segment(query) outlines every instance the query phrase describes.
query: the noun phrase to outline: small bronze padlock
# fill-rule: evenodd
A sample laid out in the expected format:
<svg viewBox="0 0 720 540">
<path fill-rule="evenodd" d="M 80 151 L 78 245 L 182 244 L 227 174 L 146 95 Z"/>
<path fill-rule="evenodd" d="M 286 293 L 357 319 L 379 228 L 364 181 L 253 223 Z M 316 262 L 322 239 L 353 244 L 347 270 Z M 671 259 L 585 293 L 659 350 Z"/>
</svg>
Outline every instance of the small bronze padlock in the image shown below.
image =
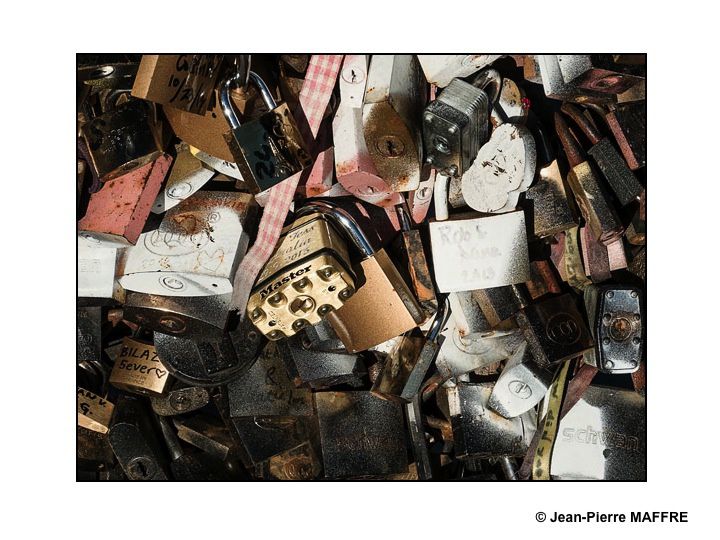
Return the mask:
<svg viewBox="0 0 720 540">
<path fill-rule="evenodd" d="M 162 395 L 169 386 L 170 377 L 168 371 L 159 360 L 154 345 L 128 337 L 124 339 L 122 348 L 115 361 L 109 381 L 113 386 L 126 391 L 144 395 Z"/>
<path fill-rule="evenodd" d="M 249 78 L 258 88 L 263 99 L 269 110 L 259 118 L 241 125 L 230 100 L 230 89 L 239 83 L 242 74 L 238 73 L 222 82 L 219 96 L 222 109 L 231 129 L 224 136 L 242 176 L 255 194 L 270 188 L 311 165 L 312 160 L 287 103 L 277 105 L 264 81 L 255 73 L 250 70 Z"/>
<path fill-rule="evenodd" d="M 78 426 L 103 434 L 108 432 L 113 412 L 114 405 L 108 400 L 78 386 L 77 391 Z"/>
</svg>

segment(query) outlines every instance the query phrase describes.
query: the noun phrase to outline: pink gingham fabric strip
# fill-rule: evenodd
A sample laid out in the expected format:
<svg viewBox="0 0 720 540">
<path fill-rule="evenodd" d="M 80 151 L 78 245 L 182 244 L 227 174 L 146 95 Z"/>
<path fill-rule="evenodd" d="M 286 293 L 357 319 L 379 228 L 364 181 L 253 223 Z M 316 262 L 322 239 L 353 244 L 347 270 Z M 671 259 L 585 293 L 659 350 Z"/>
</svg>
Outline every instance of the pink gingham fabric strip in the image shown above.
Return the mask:
<svg viewBox="0 0 720 540">
<path fill-rule="evenodd" d="M 271 189 L 270 196 L 261 219 L 256 241 L 242 260 L 234 278 L 231 309 L 240 310 L 243 317 L 251 290 L 257 276 L 273 252 L 297 188 L 302 173 L 297 173 Z M 343 55 L 315 55 L 311 58 L 300 95 L 300 103 L 313 136 L 316 137 L 325 111 L 328 105 L 342 63 Z"/>
</svg>

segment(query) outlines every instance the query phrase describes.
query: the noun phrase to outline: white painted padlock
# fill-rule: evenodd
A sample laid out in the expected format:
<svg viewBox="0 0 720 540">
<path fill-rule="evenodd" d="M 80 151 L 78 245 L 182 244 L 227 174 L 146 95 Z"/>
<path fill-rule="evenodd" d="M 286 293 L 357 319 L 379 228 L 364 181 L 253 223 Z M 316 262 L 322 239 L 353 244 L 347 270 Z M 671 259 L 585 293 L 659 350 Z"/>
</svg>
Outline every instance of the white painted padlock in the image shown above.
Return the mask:
<svg viewBox="0 0 720 540">
<path fill-rule="evenodd" d="M 463 176 L 461 180 L 462 196 L 466 204 L 475 210 L 486 213 L 502 213 L 514 210 L 520 194 L 528 189 L 534 177 L 536 164 L 536 148 L 534 139 L 527 127 L 506 123 L 496 128 L 490 139 L 480 150 L 473 164 Z"/>
<path fill-rule="evenodd" d="M 152 213 L 159 214 L 172 208 L 192 195 L 212 178 L 215 173 L 214 170 L 192 155 L 189 147 L 185 142 L 176 146 L 177 154 L 164 187 L 158 195 L 151 209 Z"/>
<path fill-rule="evenodd" d="M 90 239 L 78 235 L 77 246 L 78 253 L 77 270 L 77 296 L 87 298 L 112 298 L 114 292 L 117 249 L 110 247 L 104 247 Z"/>
<path fill-rule="evenodd" d="M 392 191 L 386 182 L 378 176 L 377 170 L 368 150 L 363 132 L 362 116 L 363 104 L 368 76 L 368 60 L 366 55 L 346 55 L 344 61 L 339 80 L 340 92 L 340 102 L 333 123 L 333 138 L 335 149 L 335 167 L 337 180 L 345 189 L 359 199 L 380 206 L 393 206 L 403 202 L 400 194 Z"/>
<path fill-rule="evenodd" d="M 437 174 L 434 197 L 436 218 L 429 223 L 435 277 L 439 292 L 464 291 L 496 287 L 524 282 L 530 279 L 528 249 L 524 213 L 520 211 L 495 216 L 479 217 L 473 214 L 464 214 L 449 220 L 447 198 L 449 177 Z"/>
<path fill-rule="evenodd" d="M 502 84 L 498 100 L 495 105 L 491 110 L 490 118 L 491 124 L 495 127 L 507 122 L 515 124 L 525 124 L 528 114 L 528 108 L 524 93 L 518 85 L 512 80 L 507 78 L 503 78 Z"/>
<path fill-rule="evenodd" d="M 231 292 L 234 273 L 241 258 L 247 249 L 249 241 L 248 235 L 257 214 L 257 207 L 252 195 L 246 193 L 201 191 L 166 213 L 158 229 L 146 232 L 141 235 L 136 245 L 125 250 L 120 259 L 118 269 L 120 284 L 127 290 L 169 296 L 207 296 Z"/>
<path fill-rule="evenodd" d="M 192 146 L 189 146 L 189 150 L 193 156 L 216 171 L 237 180 L 244 181 L 242 176 L 236 163 L 227 161 L 213 156 Z"/>
<path fill-rule="evenodd" d="M 461 55 L 418 55 L 418 59 L 421 65 L 426 78 L 431 83 L 443 88 L 447 86 L 453 78 L 464 78 L 478 71 L 484 67 L 489 65 L 503 55 L 475 54 L 463 54 Z"/>
</svg>

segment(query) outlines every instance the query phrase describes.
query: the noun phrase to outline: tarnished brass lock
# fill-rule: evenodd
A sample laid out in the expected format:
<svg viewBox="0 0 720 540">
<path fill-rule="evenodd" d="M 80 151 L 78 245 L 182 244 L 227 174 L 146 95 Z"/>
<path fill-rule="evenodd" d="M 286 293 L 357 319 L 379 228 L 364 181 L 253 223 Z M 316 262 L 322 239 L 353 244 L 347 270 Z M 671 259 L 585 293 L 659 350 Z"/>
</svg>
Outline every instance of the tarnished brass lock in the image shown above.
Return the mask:
<svg viewBox="0 0 720 540">
<path fill-rule="evenodd" d="M 225 134 L 225 139 L 234 157 L 243 178 L 255 193 L 264 191 L 311 165 L 312 160 L 289 108 L 286 103 L 277 105 L 264 81 L 255 73 L 250 70 L 249 78 L 258 88 L 263 99 L 269 110 L 259 118 L 241 125 L 230 100 L 230 88 L 240 83 L 241 75 L 238 73 L 227 79 L 221 84 L 219 97 L 223 112 L 232 130 Z"/>
<path fill-rule="evenodd" d="M 169 386 L 171 378 L 165 366 L 160 362 L 154 345 L 128 337 L 124 339 L 122 348 L 115 361 L 109 380 L 110 384 L 122 390 L 144 395 L 162 395 Z"/>
<path fill-rule="evenodd" d="M 247 312 L 249 317 L 262 333 L 272 341 L 293 335 L 306 326 L 316 324 L 330 312 L 341 307 L 355 292 L 356 280 L 350 261 L 346 241 L 337 231 L 342 230 L 358 249 L 367 251 L 367 243 L 358 227 L 346 212 L 326 202 L 312 201 L 298 211 L 296 221 L 283 231 L 275 251 L 260 274 L 248 302 Z"/>
<path fill-rule="evenodd" d="M 178 205 L 166 213 L 159 227 L 141 234 L 137 244 L 124 252 L 118 264 L 119 282 L 124 288 L 133 291 L 170 296 L 209 296 L 231 292 L 234 273 L 249 244 L 249 237 L 257 212 L 257 206 L 252 196 L 248 193 L 201 191 Z"/>
<path fill-rule="evenodd" d="M 78 386 L 77 391 L 77 402 L 78 426 L 103 434 L 108 432 L 113 412 L 114 405 L 108 400 Z"/>
<path fill-rule="evenodd" d="M 371 60 L 362 114 L 365 140 L 369 151 L 380 177 L 385 180 L 393 191 L 411 191 L 417 189 L 420 181 L 422 144 L 420 119 L 426 99 L 426 83 L 417 58 L 413 55 L 373 55 Z"/>
<path fill-rule="evenodd" d="M 623 232 L 623 226 L 613 206 L 609 195 L 592 167 L 583 157 L 576 140 L 570 131 L 561 114 L 555 112 L 555 128 L 562 144 L 571 169 L 568 173 L 567 180 L 584 218 L 594 236 L 601 244 L 608 245 L 621 236 Z"/>
<path fill-rule="evenodd" d="M 161 55 L 143 55 L 133 84 L 132 95 L 149 101 L 197 114 L 204 115 L 210 106 L 214 89 L 220 70 L 224 54 L 183 54 L 175 55 L 163 54 Z"/>
<path fill-rule="evenodd" d="M 465 214 L 456 219 L 448 220 L 447 195 L 448 177 L 439 174 L 435 186 L 435 203 L 436 219 L 429 224 L 435 278 L 440 292 L 450 292 L 472 290 L 524 282 L 529 279 L 529 259 L 524 215 L 522 211 L 486 217 Z"/>
<path fill-rule="evenodd" d="M 116 178 L 136 169 L 158 158 L 163 152 L 162 144 L 157 134 L 157 128 L 147 103 L 137 99 L 131 99 L 111 110 L 92 119 L 80 129 L 90 156 L 90 164 L 102 182 Z"/>
</svg>

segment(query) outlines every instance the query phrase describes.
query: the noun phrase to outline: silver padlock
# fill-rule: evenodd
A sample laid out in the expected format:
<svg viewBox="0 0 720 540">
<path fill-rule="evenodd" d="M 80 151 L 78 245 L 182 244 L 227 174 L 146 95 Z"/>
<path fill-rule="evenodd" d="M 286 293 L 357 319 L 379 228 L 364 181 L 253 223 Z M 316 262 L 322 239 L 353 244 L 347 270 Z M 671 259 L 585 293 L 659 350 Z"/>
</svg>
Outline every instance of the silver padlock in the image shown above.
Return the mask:
<svg viewBox="0 0 720 540">
<path fill-rule="evenodd" d="M 86 238 L 79 235 L 77 242 L 78 257 L 77 266 L 77 294 L 78 298 L 110 299 L 117 295 L 115 276 L 117 249 L 110 247 L 104 247 L 92 238 Z"/>
<path fill-rule="evenodd" d="M 421 126 L 422 110 L 427 99 L 426 82 L 417 59 L 414 55 L 373 55 L 370 66 L 363 108 L 363 127 L 366 144 L 379 175 L 390 187 L 393 191 L 412 191 L 418 188 L 421 175 L 421 161 L 422 147 Z"/>
<path fill-rule="evenodd" d="M 559 100 L 577 102 L 582 103 L 586 102 L 603 103 L 609 102 L 613 100 L 613 96 L 609 94 L 594 91 L 581 88 L 565 82 L 560 68 L 559 55 L 536 55 L 545 94 L 547 97 Z"/>
<path fill-rule="evenodd" d="M 448 177 L 439 174 L 435 187 L 435 205 L 436 219 L 429 224 L 435 278 L 440 292 L 452 292 L 502 286 L 528 281 L 530 276 L 528 249 L 524 215 L 522 211 L 486 217 L 478 217 L 468 213 L 448 221 L 447 197 Z"/>
</svg>

